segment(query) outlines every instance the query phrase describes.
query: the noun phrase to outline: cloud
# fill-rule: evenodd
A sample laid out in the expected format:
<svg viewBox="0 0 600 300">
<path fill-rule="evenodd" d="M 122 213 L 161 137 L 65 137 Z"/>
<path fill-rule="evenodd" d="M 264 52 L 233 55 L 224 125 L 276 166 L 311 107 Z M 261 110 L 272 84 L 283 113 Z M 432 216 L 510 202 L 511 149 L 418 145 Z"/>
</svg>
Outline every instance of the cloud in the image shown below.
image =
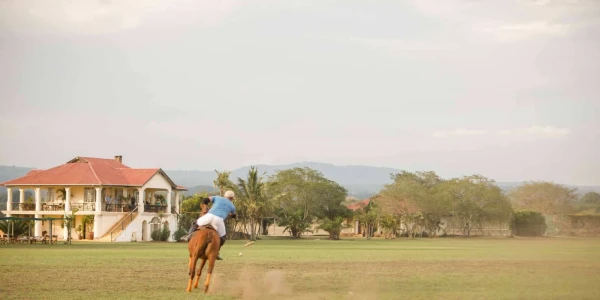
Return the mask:
<svg viewBox="0 0 600 300">
<path fill-rule="evenodd" d="M 474 24 L 472 28 L 474 32 L 482 33 L 490 35 L 495 40 L 501 42 L 509 42 L 529 39 L 542 36 L 545 37 L 559 37 L 566 36 L 569 31 L 570 26 L 566 24 L 555 23 L 551 23 L 544 21 L 537 21 L 526 23 L 501 25 L 490 23 L 482 23 Z"/>
<path fill-rule="evenodd" d="M 560 138 L 569 134 L 570 130 L 566 128 L 558 128 L 550 126 L 532 126 L 527 128 L 507 129 L 503 129 L 494 131 L 486 130 L 460 129 L 452 131 L 436 131 L 431 135 L 435 138 L 448 138 L 453 137 L 474 136 L 489 135 L 494 134 L 498 136 L 524 136 L 548 138 Z"/>
<path fill-rule="evenodd" d="M 566 128 L 558 128 L 550 126 L 543 127 L 539 126 L 531 126 L 533 127 L 510 130 L 501 130 L 497 131 L 497 134 L 506 136 L 509 135 L 514 135 L 518 136 L 529 135 L 545 137 L 550 138 L 558 138 L 563 137 L 569 134 L 570 130 Z"/>
</svg>

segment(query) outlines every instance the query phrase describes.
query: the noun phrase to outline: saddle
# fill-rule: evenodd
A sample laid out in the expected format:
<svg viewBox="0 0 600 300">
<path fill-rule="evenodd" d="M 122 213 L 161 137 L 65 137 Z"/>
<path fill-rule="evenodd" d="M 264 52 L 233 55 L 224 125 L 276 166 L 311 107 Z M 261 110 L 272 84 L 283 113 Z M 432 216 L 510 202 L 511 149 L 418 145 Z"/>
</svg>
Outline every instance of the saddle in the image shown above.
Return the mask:
<svg viewBox="0 0 600 300">
<path fill-rule="evenodd" d="M 206 225 L 200 226 L 195 230 L 198 231 L 202 229 L 211 229 L 216 231 L 216 230 L 212 225 L 208 224 Z"/>
<path fill-rule="evenodd" d="M 206 225 L 200 226 L 196 228 L 196 229 L 190 236 L 188 240 L 188 244 L 191 239 L 193 235 L 194 235 L 201 230 L 204 229 L 214 230 L 216 233 L 216 230 L 212 225 L 208 224 Z M 210 239 L 208 239 L 207 242 L 210 243 Z M 209 232 L 209 236 L 210 238 L 210 234 Z"/>
</svg>

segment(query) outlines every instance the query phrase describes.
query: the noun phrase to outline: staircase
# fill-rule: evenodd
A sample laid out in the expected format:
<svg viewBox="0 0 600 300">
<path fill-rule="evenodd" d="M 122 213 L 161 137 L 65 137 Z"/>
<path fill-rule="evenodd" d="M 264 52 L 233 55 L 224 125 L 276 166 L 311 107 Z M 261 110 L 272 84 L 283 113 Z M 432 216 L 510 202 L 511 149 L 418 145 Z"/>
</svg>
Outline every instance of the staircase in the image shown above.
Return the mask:
<svg viewBox="0 0 600 300">
<path fill-rule="evenodd" d="M 121 232 L 126 229 L 128 225 L 132 223 L 133 220 L 137 217 L 138 213 L 137 207 L 136 206 L 130 213 L 126 215 L 108 230 L 106 234 L 98 240 L 110 242 L 114 242 Z"/>
</svg>

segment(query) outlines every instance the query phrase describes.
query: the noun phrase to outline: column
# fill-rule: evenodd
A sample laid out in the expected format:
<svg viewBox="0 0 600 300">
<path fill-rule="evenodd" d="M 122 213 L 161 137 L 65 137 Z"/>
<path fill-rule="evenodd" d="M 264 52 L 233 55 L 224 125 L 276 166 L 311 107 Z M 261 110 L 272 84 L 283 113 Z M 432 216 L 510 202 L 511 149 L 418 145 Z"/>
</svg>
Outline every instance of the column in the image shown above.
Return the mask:
<svg viewBox="0 0 600 300">
<path fill-rule="evenodd" d="M 180 213 L 180 209 L 179 205 L 180 197 L 179 192 L 177 189 L 175 192 L 175 211 L 178 213 Z"/>
<path fill-rule="evenodd" d="M 138 189 L 139 193 L 138 206 L 138 211 L 141 213 L 145 212 L 144 211 L 144 189 L 140 188 Z"/>
<path fill-rule="evenodd" d="M 25 200 L 25 192 L 23 188 L 19 188 L 19 210 L 23 210 L 23 204 Z"/>
<path fill-rule="evenodd" d="M 129 206 L 131 202 L 130 201 L 128 198 L 128 190 L 125 186 L 123 189 L 122 197 L 123 201 L 121 203 L 122 206 L 121 211 L 126 211 L 125 208 Z M 129 211 L 128 209 L 127 211 Z"/>
<path fill-rule="evenodd" d="M 170 188 L 167 192 L 167 212 L 165 213 L 170 214 L 171 214 L 171 209 L 172 205 L 171 203 L 172 199 L 171 195 L 172 191 Z"/>
<path fill-rule="evenodd" d="M 39 188 L 35 188 L 35 209 L 36 211 L 40 211 L 42 210 L 41 199 L 41 189 L 38 187 Z"/>
<path fill-rule="evenodd" d="M 40 218 L 43 216 L 37 212 L 41 211 L 41 193 L 40 188 L 35 188 L 35 200 L 36 214 L 33 216 L 36 218 Z M 37 236 L 41 236 L 42 234 L 42 221 L 38 220 L 35 221 L 34 230 L 34 235 Z"/>
<path fill-rule="evenodd" d="M 65 211 L 67 212 L 71 211 L 71 207 L 70 198 L 71 196 L 70 187 L 65 187 L 65 194 L 66 192 L 65 199 Z"/>
<path fill-rule="evenodd" d="M 6 215 L 7 217 L 11 217 L 13 215 L 10 213 L 12 210 L 12 200 L 13 202 L 12 195 L 12 188 L 8 187 L 7 190 L 7 204 L 6 208 L 8 212 Z"/>
<path fill-rule="evenodd" d="M 102 210 L 102 200 L 101 202 L 102 194 L 102 187 L 97 187 L 96 190 L 96 195 L 95 210 L 95 214 L 97 215 L 101 214 Z"/>
<path fill-rule="evenodd" d="M 102 210 L 102 187 L 97 187 L 96 190 L 96 200 L 93 230 L 94 234 L 94 239 L 98 239 L 99 238 L 100 230 L 100 225 Z"/>
<path fill-rule="evenodd" d="M 96 214 L 94 217 L 94 226 L 93 224 L 94 232 L 94 239 L 98 239 L 100 236 L 100 227 L 102 215 Z"/>
</svg>

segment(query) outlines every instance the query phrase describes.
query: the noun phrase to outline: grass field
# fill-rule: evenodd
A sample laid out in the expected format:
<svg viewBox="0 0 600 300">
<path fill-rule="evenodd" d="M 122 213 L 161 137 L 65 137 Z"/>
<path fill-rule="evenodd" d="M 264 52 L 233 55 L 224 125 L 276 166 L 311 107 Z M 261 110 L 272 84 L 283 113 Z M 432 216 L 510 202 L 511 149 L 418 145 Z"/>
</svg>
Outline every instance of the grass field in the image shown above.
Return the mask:
<svg viewBox="0 0 600 300">
<path fill-rule="evenodd" d="M 242 247 L 245 241 L 227 241 L 222 251 L 225 260 L 217 262 L 209 299 L 350 299 L 600 299 L 600 239 L 567 238 L 487 239 L 439 238 L 435 239 L 361 240 L 262 240 L 247 248 Z M 189 294 L 185 292 L 187 281 L 187 245 L 182 243 L 107 243 L 77 242 L 72 245 L 0 245 L 0 299 L 195 299 L 204 298 L 200 288 Z"/>
</svg>

